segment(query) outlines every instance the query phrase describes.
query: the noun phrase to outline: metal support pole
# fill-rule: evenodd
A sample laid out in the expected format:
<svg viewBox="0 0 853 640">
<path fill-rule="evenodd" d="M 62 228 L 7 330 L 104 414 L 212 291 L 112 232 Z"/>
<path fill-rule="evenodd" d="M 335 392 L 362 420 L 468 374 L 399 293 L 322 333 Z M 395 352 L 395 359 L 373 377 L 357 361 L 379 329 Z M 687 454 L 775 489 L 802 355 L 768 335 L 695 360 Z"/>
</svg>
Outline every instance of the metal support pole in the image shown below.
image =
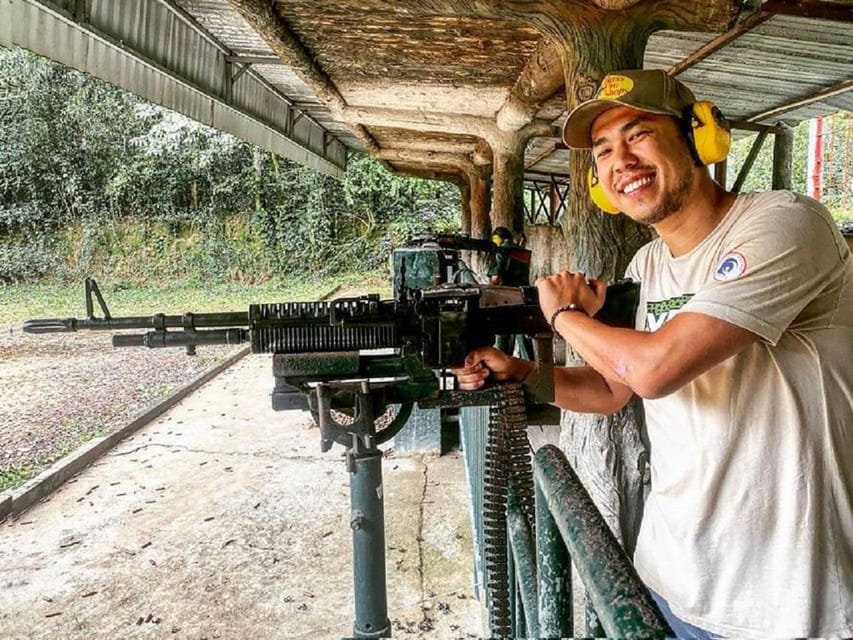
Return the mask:
<svg viewBox="0 0 853 640">
<path fill-rule="evenodd" d="M 785 125 L 779 125 L 774 135 L 773 163 L 772 182 L 771 188 L 775 190 L 790 190 L 792 186 L 792 173 L 793 143 L 794 133 L 792 128 Z"/>
<path fill-rule="evenodd" d="M 347 460 L 350 472 L 351 506 L 352 510 L 350 524 L 352 530 L 355 615 L 353 635 L 357 638 L 375 638 L 390 637 L 390 625 L 387 615 L 383 489 L 381 464 L 382 452 L 376 447 L 374 436 L 360 436 L 353 434 L 353 447 L 347 451 Z"/>
<path fill-rule="evenodd" d="M 754 142 L 748 154 L 731 190 L 733 193 L 739 193 L 744 183 L 761 148 L 764 141 L 768 134 L 766 129 L 758 133 Z"/>
<path fill-rule="evenodd" d="M 561 535 L 566 544 L 596 612 L 608 637 L 627 638 L 674 637 L 673 633 L 638 576 L 633 566 L 561 451 L 553 445 L 545 445 L 536 452 L 534 468 L 535 477 Z"/>
<path fill-rule="evenodd" d="M 714 164 L 714 180 L 724 188 L 726 188 L 727 181 L 728 157 L 720 162 Z"/>
<path fill-rule="evenodd" d="M 538 606 L 539 638 L 555 638 L 574 637 L 572 590 L 570 557 L 538 483 L 535 483 L 536 501 L 536 543 L 538 586 Z"/>
</svg>

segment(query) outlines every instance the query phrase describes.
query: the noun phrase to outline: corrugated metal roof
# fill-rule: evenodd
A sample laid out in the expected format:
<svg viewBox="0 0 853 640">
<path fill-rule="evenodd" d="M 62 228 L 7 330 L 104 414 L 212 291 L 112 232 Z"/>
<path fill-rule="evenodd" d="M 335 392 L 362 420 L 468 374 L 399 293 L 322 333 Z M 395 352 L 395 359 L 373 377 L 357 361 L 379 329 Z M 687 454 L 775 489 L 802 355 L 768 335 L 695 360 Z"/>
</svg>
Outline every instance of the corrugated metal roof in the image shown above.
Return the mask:
<svg viewBox="0 0 853 640">
<path fill-rule="evenodd" d="M 738 38 L 678 76 L 700 97 L 717 103 L 731 120 L 746 120 L 755 115 L 800 98 L 806 98 L 822 90 L 853 78 L 853 24 L 841 22 L 776 15 Z M 664 32 L 651 37 L 645 59 L 645 67 L 667 69 L 686 57 L 710 39 L 707 34 Z M 773 124 L 779 121 L 793 123 L 842 110 L 853 110 L 853 90 L 837 96 L 780 114 L 775 117 L 755 121 L 764 124 Z"/>
<path fill-rule="evenodd" d="M 132 91 L 155 103 L 171 108 L 200 122 L 231 133 L 288 158 L 332 175 L 340 175 L 346 163 L 346 146 L 330 138 L 317 122 L 295 122 L 295 113 L 284 96 L 280 94 L 259 74 L 246 74 L 229 83 L 228 48 L 209 32 L 199 27 L 192 16 L 173 4 L 159 0 L 118 1 L 94 0 L 84 3 L 67 0 L 56 2 L 37 0 L 4 0 L 0 6 L 0 45 L 24 47 Z M 226 21 L 234 22 L 234 15 L 223 14 Z"/>
<path fill-rule="evenodd" d="M 469 2 L 362 0 L 355 2 L 340 0 L 277 0 L 265 4 L 293 35 L 306 59 L 310 59 L 344 104 L 363 110 L 399 109 L 418 117 L 438 118 L 454 113 L 491 120 L 543 43 L 547 43 L 521 14 L 496 19 L 493 6 Z M 272 46 L 225 0 L 158 0 L 105 2 L 93 1 L 102 28 L 127 34 L 128 43 L 144 52 L 153 47 L 171 52 L 171 64 L 201 86 L 217 86 L 226 71 L 195 52 L 217 46 L 239 62 L 247 56 L 267 58 L 271 62 L 251 64 L 251 75 L 261 83 L 234 85 L 236 104 L 268 106 L 257 115 L 268 122 L 296 123 L 295 134 L 310 121 L 317 131 L 303 130 L 305 148 L 322 151 L 331 136 L 353 151 L 363 149 L 365 140 L 382 148 L 404 148 L 414 151 L 441 147 L 458 152 L 467 146 L 472 157 L 478 133 L 471 131 L 444 135 L 407 130 L 394 125 L 357 127 L 340 122 L 340 114 L 320 100 L 303 68 L 290 68 L 278 59 Z M 764 123 L 793 122 L 853 107 L 853 91 L 848 90 L 762 118 L 763 113 L 853 81 L 853 2 L 831 3 L 838 16 L 849 7 L 849 20 L 824 20 L 775 14 L 679 74 L 700 98 L 715 101 L 731 119 Z M 653 34 L 646 49 L 645 67 L 668 69 L 682 62 L 720 34 L 666 31 Z M 568 154 L 554 137 L 534 139 L 525 153 L 528 172 L 564 174 Z M 195 32 L 169 30 L 151 33 L 157 22 L 150 14 L 166 7 L 185 14 L 198 27 Z M 204 95 L 173 95 L 170 99 L 203 122 L 224 121 L 221 112 L 215 118 Z M 556 84 L 553 97 L 539 106 L 538 116 L 559 123 L 564 115 L 562 90 Z M 87 69 L 121 64 L 113 48 L 96 46 L 98 54 L 88 53 Z M 72 41 L 54 44 L 60 59 L 84 56 Z M 75 1 L 8 0 L 74 10 Z M 291 114 L 281 101 L 263 101 L 264 83 L 292 104 Z M 128 65 L 125 73 L 147 73 L 137 65 Z M 232 0 L 234 5 L 250 5 L 246 0 Z"/>
</svg>

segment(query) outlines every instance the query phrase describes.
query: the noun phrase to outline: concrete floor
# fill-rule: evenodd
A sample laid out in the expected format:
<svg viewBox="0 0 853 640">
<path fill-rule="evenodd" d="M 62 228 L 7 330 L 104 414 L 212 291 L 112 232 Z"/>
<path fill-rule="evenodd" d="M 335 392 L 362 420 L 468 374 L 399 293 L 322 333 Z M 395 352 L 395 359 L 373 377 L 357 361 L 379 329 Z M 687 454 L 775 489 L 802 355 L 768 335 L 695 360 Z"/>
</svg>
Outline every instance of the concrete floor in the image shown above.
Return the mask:
<svg viewBox="0 0 853 640">
<path fill-rule="evenodd" d="M 339 638 L 351 635 L 353 610 L 349 516 L 349 480 L 339 446 L 324 455 L 319 452 L 319 432 L 306 414 L 270 410 L 271 359 L 251 355 L 122 443 L 42 503 L 0 525 L 0 638 L 243 638 L 298 639 Z M 385 458 L 384 468 L 389 613 L 395 637 L 432 638 L 478 637 L 482 635 L 482 607 L 473 597 L 471 540 L 467 493 L 461 456 L 450 455 L 439 458 Z"/>
</svg>

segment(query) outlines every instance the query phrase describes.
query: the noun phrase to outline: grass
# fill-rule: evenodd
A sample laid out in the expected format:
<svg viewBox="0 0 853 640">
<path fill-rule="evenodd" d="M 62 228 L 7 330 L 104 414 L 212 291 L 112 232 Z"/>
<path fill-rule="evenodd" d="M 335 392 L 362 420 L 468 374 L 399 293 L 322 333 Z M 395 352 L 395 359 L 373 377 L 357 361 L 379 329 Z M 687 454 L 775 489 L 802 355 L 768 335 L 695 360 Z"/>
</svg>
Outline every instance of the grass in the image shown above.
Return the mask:
<svg viewBox="0 0 853 640">
<path fill-rule="evenodd" d="M 62 443 L 57 450 L 52 453 L 39 456 L 35 459 L 13 466 L 0 467 L 0 492 L 15 489 L 46 469 L 51 465 L 76 449 L 81 445 L 96 437 L 102 436 L 104 432 L 100 429 L 90 429 L 78 436 Z"/>
<path fill-rule="evenodd" d="M 112 316 L 148 314 L 159 312 L 174 314 L 185 312 L 244 311 L 250 303 L 313 300 L 327 294 L 336 287 L 345 289 L 358 286 L 366 291 L 379 293 L 384 297 L 390 296 L 390 280 L 381 274 L 359 274 L 355 273 L 320 279 L 301 276 L 286 280 L 249 285 L 224 282 L 171 281 L 158 284 L 130 285 L 105 279 L 97 282 Z M 85 317 L 84 286 L 80 284 L 58 283 L 11 284 L 0 285 L 0 327 L 16 325 L 29 318 L 57 317 Z M 101 316 L 100 309 L 94 315 Z"/>
</svg>

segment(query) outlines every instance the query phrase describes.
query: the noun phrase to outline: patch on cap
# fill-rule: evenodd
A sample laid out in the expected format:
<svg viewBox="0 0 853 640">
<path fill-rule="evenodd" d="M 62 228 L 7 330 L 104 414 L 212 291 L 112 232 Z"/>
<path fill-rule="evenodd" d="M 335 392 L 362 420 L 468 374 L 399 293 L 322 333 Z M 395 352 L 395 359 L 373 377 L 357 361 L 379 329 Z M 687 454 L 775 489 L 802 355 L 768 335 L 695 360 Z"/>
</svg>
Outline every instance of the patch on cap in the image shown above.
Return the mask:
<svg viewBox="0 0 853 640">
<path fill-rule="evenodd" d="M 736 252 L 732 252 L 723 257 L 714 272 L 714 279 L 721 282 L 733 280 L 741 276 L 746 270 L 747 265 L 746 258 L 741 254 Z"/>
<path fill-rule="evenodd" d="M 605 76 L 603 80 L 595 99 L 615 100 L 631 91 L 634 86 L 633 80 L 623 75 L 616 75 L 613 74 Z"/>
</svg>

